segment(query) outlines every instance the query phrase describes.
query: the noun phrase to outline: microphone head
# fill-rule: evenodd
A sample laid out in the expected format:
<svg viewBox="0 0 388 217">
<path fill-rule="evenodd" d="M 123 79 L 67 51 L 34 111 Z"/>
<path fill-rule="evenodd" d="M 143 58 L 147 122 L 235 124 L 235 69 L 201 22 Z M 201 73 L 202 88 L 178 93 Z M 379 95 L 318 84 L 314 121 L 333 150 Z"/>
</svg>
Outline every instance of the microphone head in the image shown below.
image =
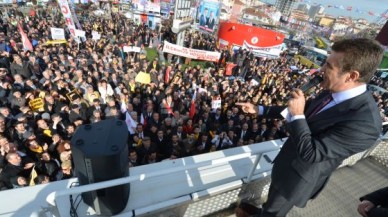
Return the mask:
<svg viewBox="0 0 388 217">
<path fill-rule="evenodd" d="M 311 83 L 315 85 L 316 85 L 322 82 L 323 80 L 322 76 L 315 76 L 314 78 L 310 80 Z"/>
<path fill-rule="evenodd" d="M 301 91 L 305 93 L 307 91 L 311 88 L 317 85 L 323 81 L 323 78 L 322 77 L 317 75 L 318 76 L 316 76 L 309 81 L 309 82 L 305 84 L 299 89 L 303 90 Z"/>
</svg>

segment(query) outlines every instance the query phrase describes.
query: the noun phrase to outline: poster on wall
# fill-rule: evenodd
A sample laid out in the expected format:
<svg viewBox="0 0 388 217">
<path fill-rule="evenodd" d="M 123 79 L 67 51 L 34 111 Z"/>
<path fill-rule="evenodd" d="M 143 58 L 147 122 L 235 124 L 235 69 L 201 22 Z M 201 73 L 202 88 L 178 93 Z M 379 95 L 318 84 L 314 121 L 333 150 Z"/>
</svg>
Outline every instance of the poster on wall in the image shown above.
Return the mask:
<svg viewBox="0 0 388 217">
<path fill-rule="evenodd" d="M 198 14 L 197 19 L 199 29 L 212 33 L 217 26 L 219 22 L 220 6 L 220 5 L 219 1 L 206 0 L 202 0 L 204 1 L 201 1 L 198 10 Z"/>
<path fill-rule="evenodd" d="M 154 1 L 148 0 L 132 0 L 132 7 L 135 11 L 144 12 L 153 12 L 160 13 L 160 1 L 158 0 L 152 0 Z"/>
<path fill-rule="evenodd" d="M 169 0 L 161 0 L 160 3 L 160 13 L 161 13 L 163 17 L 168 18 L 170 14 L 171 6 L 171 1 Z"/>
</svg>

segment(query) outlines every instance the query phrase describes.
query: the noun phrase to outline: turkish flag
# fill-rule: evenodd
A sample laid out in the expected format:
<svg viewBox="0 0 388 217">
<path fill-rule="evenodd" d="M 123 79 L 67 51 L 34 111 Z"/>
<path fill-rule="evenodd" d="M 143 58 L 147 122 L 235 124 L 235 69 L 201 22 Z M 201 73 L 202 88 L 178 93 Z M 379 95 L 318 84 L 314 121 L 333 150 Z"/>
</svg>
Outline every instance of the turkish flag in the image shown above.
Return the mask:
<svg viewBox="0 0 388 217">
<path fill-rule="evenodd" d="M 170 82 L 170 78 L 171 66 L 168 66 L 166 70 L 165 77 L 165 84 L 168 84 Z"/>
<path fill-rule="evenodd" d="M 27 34 L 25 33 L 20 23 L 18 23 L 18 27 L 19 33 L 20 33 L 22 38 L 23 48 L 25 51 L 30 50 L 28 51 L 33 51 L 33 47 L 29 39 L 28 38 Z"/>
</svg>

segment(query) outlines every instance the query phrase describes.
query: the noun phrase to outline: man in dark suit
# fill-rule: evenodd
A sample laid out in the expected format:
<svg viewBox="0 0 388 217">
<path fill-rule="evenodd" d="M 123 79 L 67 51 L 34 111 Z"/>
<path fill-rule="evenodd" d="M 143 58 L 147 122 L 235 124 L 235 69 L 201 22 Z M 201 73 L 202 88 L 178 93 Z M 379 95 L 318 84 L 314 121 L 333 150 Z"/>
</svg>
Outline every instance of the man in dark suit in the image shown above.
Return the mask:
<svg viewBox="0 0 388 217">
<path fill-rule="evenodd" d="M 388 216 L 388 187 L 384 187 L 386 188 L 383 188 L 368 194 L 360 198 L 361 203 L 358 206 L 358 213 L 364 217 L 377 217 Z"/>
<path fill-rule="evenodd" d="M 204 13 L 200 15 L 200 19 L 199 22 L 200 26 L 205 26 L 207 22 L 207 18 L 208 10 L 206 7 L 204 10 Z"/>
<path fill-rule="evenodd" d="M 106 105 L 101 105 L 100 100 L 98 99 L 93 99 L 93 105 L 90 106 L 87 111 L 87 117 L 89 118 L 93 116 L 93 112 L 96 111 L 96 110 L 101 112 L 102 117 L 105 117 L 104 110 L 105 112 Z"/>
<path fill-rule="evenodd" d="M 210 13 L 210 15 L 207 19 L 206 24 L 208 28 L 213 30 L 215 24 L 214 13 L 212 10 Z"/>
<path fill-rule="evenodd" d="M 247 123 L 244 123 L 242 126 L 242 128 L 236 132 L 236 134 L 238 138 L 239 139 L 243 139 L 244 142 L 249 142 L 247 141 L 251 138 L 251 134 L 248 128 L 249 128 Z"/>
<path fill-rule="evenodd" d="M 379 111 L 373 98 L 366 88 L 366 84 L 373 75 L 381 61 L 384 51 L 378 42 L 368 39 L 345 39 L 333 44 L 331 53 L 321 70 L 323 77 L 322 87 L 326 90 L 311 101 L 305 101 L 305 96 L 301 90 L 297 89 L 291 93 L 292 98 L 288 101 L 287 125 L 290 136 L 273 162 L 274 163 L 271 176 L 272 180 L 267 201 L 263 206 L 261 216 L 285 216 L 293 206 L 304 207 L 309 199 L 315 198 L 323 188 L 333 171 L 341 164 L 343 160 L 352 155 L 363 151 L 373 146 L 381 133 L 382 125 Z M 249 103 L 239 103 L 244 112 L 258 113 L 270 118 L 281 118 L 280 112 L 285 109 L 285 106 L 271 107 L 255 106 Z"/>
</svg>

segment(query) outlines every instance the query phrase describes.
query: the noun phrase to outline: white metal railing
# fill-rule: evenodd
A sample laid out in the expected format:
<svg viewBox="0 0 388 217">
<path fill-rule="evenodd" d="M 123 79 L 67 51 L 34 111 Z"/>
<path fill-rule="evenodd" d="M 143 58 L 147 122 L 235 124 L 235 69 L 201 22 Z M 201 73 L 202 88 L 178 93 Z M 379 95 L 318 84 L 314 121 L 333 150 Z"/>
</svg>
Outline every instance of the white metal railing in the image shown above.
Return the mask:
<svg viewBox="0 0 388 217">
<path fill-rule="evenodd" d="M 66 196 L 74 195 L 97 190 L 111 187 L 145 180 L 155 178 L 173 173 L 195 169 L 202 167 L 211 166 L 215 167 L 233 161 L 251 157 L 255 156 L 255 159 L 245 179 L 245 183 L 248 183 L 252 181 L 252 178 L 262 157 L 264 157 L 269 164 L 271 160 L 267 158 L 266 153 L 279 150 L 280 146 L 273 145 L 275 146 L 268 146 L 260 147 L 260 150 L 252 151 L 212 160 L 208 160 L 192 164 L 175 167 L 147 173 L 132 175 L 131 176 L 117 179 L 79 186 L 72 188 L 68 188 L 61 190 L 55 191 L 51 193 L 47 196 L 46 201 L 50 204 L 54 206 L 58 209 L 58 213 L 68 213 L 67 207 L 58 201 L 65 199 Z M 364 153 L 360 153 L 360 157 L 357 157 L 357 161 L 364 158 L 369 156 L 369 155 L 375 147 L 374 145 L 370 150 L 365 151 Z M 382 136 L 382 138 L 387 137 L 388 132 L 386 135 Z M 376 143 L 376 145 L 380 143 L 381 140 Z"/>
<path fill-rule="evenodd" d="M 251 168 L 249 174 L 247 174 L 247 181 L 250 182 L 258 164 L 260 160 L 264 153 L 280 150 L 280 146 L 270 146 L 268 147 L 262 147 L 260 151 L 244 153 L 226 157 L 218 159 L 210 160 L 190 165 L 185 165 L 173 168 L 169 168 L 161 171 L 152 172 L 145 174 L 140 174 L 122 178 L 106 181 L 85 185 L 65 189 L 52 192 L 47 196 L 46 201 L 50 204 L 57 207 L 59 213 L 66 213 L 69 211 L 65 208 L 61 208 L 59 201 L 63 198 L 67 196 L 84 193 L 85 192 L 93 191 L 129 183 L 140 181 L 147 179 L 154 178 L 173 173 L 178 172 L 194 169 L 207 166 L 216 166 L 237 160 L 251 157 L 256 156 L 254 163 Z"/>
</svg>

